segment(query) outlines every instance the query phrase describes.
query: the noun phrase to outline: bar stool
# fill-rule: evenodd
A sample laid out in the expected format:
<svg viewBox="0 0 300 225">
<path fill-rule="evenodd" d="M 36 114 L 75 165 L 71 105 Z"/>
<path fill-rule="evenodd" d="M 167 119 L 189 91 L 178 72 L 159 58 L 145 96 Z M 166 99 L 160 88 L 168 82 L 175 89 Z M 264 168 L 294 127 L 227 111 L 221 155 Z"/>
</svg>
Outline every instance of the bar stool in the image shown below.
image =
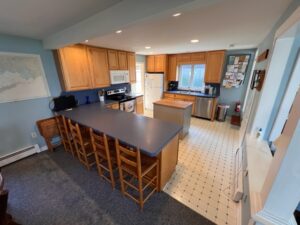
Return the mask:
<svg viewBox="0 0 300 225">
<path fill-rule="evenodd" d="M 130 198 L 140 205 L 142 211 L 144 204 L 155 191 L 158 191 L 159 184 L 158 180 L 159 168 L 159 162 L 157 158 L 152 158 L 140 153 L 140 149 L 136 148 L 129 147 L 121 143 L 116 139 L 117 160 L 118 164 L 121 186 L 122 194 Z M 130 194 L 138 191 L 138 196 L 136 197 Z M 150 189 L 144 199 L 144 192 L 149 189 Z M 129 186 L 132 192 L 131 193 L 127 191 Z M 123 176 L 126 175 L 126 177 Z"/>
<path fill-rule="evenodd" d="M 65 117 L 63 116 L 57 116 L 55 117 L 56 121 L 62 141 L 65 151 L 72 153 L 73 157 L 76 156 L 77 156 L 76 150 L 74 145 L 71 133 L 69 128 Z"/>
<path fill-rule="evenodd" d="M 99 175 L 103 177 L 106 180 L 111 183 L 113 190 L 115 186 L 115 181 L 113 173 L 113 169 L 117 167 L 116 153 L 115 148 L 114 140 L 109 140 L 107 136 L 103 133 L 99 133 L 90 128 L 91 143 L 92 143 L 93 150 L 95 155 L 96 163 Z M 105 171 L 108 172 L 108 175 L 105 174 Z"/>
<path fill-rule="evenodd" d="M 74 142 L 78 157 L 79 161 L 85 165 L 88 170 L 95 164 L 95 159 L 93 150 L 91 145 L 90 138 L 91 137 L 83 136 L 82 136 L 79 125 L 77 123 L 73 123 L 69 118 L 68 122 L 72 136 Z"/>
</svg>

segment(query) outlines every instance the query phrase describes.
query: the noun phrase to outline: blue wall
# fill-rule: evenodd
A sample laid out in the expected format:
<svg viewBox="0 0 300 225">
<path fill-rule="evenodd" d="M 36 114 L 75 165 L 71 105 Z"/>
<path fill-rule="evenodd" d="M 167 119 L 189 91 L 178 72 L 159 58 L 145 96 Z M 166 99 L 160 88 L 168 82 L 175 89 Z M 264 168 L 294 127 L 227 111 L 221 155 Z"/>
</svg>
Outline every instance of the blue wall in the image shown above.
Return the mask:
<svg viewBox="0 0 300 225">
<path fill-rule="evenodd" d="M 230 107 L 228 111 L 228 115 L 230 115 L 234 114 L 235 103 L 237 102 L 241 102 L 241 106 L 242 106 L 244 102 L 247 89 L 247 88 L 251 74 L 251 72 L 255 58 L 255 54 L 257 49 L 245 49 L 241 50 L 230 50 L 226 52 L 226 62 L 224 68 L 222 81 L 224 77 L 226 72 L 226 66 L 228 62 L 228 56 L 231 55 L 247 54 L 251 55 L 247 69 L 244 82 L 243 85 L 238 88 L 225 88 L 221 85 L 219 102 L 222 104 L 226 104 L 231 106 Z"/>
<path fill-rule="evenodd" d="M 31 138 L 31 132 L 38 132 L 35 124 L 36 120 L 51 116 L 52 114 L 48 107 L 49 102 L 49 98 L 41 98 L 39 99 L 29 100 L 7 103 L 0 103 L 0 134 L 1 138 L 0 145 L 0 157 L 23 147 L 26 147 L 33 144 L 39 144 L 40 146 L 44 146 L 44 141 L 38 134 L 38 138 Z M 41 41 L 13 36 L 4 35 L 0 35 L 0 51 L 5 52 L 10 52 L 34 54 L 40 54 L 50 91 L 52 97 L 59 95 L 61 90 L 52 52 L 43 49 Z"/>
</svg>

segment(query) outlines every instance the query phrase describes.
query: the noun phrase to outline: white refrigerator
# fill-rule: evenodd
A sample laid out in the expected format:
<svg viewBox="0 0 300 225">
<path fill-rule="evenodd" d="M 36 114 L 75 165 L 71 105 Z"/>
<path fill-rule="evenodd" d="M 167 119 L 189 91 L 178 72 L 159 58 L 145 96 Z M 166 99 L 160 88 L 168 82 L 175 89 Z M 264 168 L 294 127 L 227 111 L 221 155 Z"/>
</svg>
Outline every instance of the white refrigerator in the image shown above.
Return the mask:
<svg viewBox="0 0 300 225">
<path fill-rule="evenodd" d="M 160 73 L 156 74 L 150 73 L 146 73 L 145 76 L 145 108 L 148 110 L 153 110 L 153 102 L 154 102 L 161 99 L 163 96 L 163 80 L 164 74 Z"/>
</svg>

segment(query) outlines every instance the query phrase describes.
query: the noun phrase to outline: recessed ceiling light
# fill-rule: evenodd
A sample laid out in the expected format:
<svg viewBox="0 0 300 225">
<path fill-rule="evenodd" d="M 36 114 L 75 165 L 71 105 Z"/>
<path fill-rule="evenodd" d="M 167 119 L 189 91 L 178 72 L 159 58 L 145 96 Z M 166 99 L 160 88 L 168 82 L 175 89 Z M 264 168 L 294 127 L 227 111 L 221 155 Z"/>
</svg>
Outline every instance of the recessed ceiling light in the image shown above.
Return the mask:
<svg viewBox="0 0 300 225">
<path fill-rule="evenodd" d="M 90 40 L 85 40 L 85 43 L 88 43 L 89 41 Z"/>
<path fill-rule="evenodd" d="M 151 49 L 151 47 L 150 46 L 146 46 L 145 49 Z"/>
<path fill-rule="evenodd" d="M 194 43 L 198 43 L 200 41 L 197 39 L 193 39 L 189 42 Z"/>
<path fill-rule="evenodd" d="M 173 17 L 177 17 L 181 15 L 182 14 L 178 12 L 178 13 L 173 14 Z"/>
<path fill-rule="evenodd" d="M 122 30 L 117 30 L 116 33 L 118 34 L 122 33 Z"/>
</svg>

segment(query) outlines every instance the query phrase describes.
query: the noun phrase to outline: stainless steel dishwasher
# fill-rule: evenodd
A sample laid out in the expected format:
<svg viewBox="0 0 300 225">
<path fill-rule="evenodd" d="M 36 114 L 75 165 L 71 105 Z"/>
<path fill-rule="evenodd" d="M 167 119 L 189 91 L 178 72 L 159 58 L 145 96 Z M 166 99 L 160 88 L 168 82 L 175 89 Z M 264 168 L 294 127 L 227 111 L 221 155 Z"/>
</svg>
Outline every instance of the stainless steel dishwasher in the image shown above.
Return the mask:
<svg viewBox="0 0 300 225">
<path fill-rule="evenodd" d="M 211 119 L 212 110 L 213 98 L 197 97 L 196 96 L 195 112 L 195 116 L 204 118 Z"/>
</svg>

